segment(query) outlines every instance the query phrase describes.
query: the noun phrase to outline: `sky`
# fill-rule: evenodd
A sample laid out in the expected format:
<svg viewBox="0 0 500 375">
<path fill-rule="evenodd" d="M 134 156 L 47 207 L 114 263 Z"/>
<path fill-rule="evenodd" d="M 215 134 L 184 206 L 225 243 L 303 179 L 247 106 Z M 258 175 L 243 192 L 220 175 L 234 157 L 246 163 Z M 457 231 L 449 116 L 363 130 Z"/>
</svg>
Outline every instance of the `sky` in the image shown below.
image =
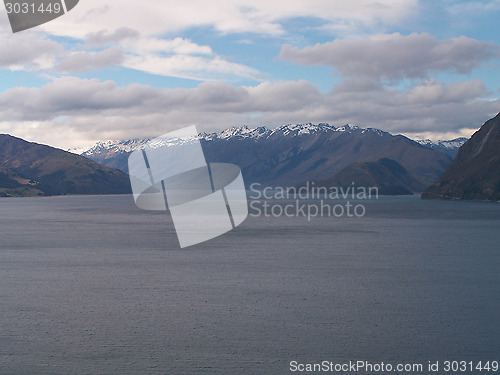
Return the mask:
<svg viewBox="0 0 500 375">
<path fill-rule="evenodd" d="M 67 14 L 39 27 L 12 34 L 5 9 L 0 8 L 0 132 L 65 149 L 90 145 L 97 141 L 152 137 L 195 124 L 200 132 L 211 132 L 242 125 L 274 127 L 291 123 L 328 123 L 338 126 L 346 124 L 377 128 L 413 138 L 448 139 L 471 135 L 488 119 L 500 112 L 500 0 L 471 1 L 383 0 L 181 0 L 82 0 Z"/>
</svg>

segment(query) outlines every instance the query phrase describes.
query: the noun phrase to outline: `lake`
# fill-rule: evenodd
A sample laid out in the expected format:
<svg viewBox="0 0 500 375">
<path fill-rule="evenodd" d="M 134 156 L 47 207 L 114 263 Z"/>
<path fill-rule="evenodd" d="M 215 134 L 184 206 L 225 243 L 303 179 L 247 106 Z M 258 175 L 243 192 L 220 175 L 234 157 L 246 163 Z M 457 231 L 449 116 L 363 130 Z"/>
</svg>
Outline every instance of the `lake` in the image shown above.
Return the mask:
<svg viewBox="0 0 500 375">
<path fill-rule="evenodd" d="M 450 360 L 485 361 L 500 360 L 500 203 L 423 201 L 416 197 L 385 197 L 365 202 L 365 217 L 276 217 L 250 217 L 234 231 L 202 244 L 180 250 L 170 216 L 165 212 L 148 212 L 136 208 L 131 196 L 71 197 L 0 199 L 0 374 L 290 374 L 290 362 L 304 363 L 363 361 L 394 363 L 424 363 Z"/>
</svg>

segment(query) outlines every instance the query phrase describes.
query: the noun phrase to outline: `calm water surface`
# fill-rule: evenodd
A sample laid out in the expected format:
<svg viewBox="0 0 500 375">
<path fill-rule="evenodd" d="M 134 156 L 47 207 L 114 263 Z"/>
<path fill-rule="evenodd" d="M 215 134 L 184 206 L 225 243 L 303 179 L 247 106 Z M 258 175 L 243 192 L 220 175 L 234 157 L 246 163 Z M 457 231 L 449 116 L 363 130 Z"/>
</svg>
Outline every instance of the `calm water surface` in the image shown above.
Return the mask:
<svg viewBox="0 0 500 375">
<path fill-rule="evenodd" d="M 397 197 L 365 202 L 367 213 L 363 218 L 279 218 L 249 217 L 238 229 L 209 242 L 180 250 L 170 218 L 165 212 L 147 212 L 136 209 L 130 196 L 0 199 L 0 374 L 290 374 L 289 361 L 305 362 L 362 360 L 399 363 L 444 360 L 500 360 L 500 204 L 488 203 L 419 201 L 418 197 Z"/>
</svg>

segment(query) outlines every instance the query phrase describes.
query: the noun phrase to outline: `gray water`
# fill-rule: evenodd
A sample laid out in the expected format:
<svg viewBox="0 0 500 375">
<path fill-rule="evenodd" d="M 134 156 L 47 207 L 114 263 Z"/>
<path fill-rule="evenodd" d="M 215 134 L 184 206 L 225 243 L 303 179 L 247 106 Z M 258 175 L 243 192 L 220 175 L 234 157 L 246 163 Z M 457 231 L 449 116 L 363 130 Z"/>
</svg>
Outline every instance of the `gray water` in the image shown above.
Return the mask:
<svg viewBox="0 0 500 375">
<path fill-rule="evenodd" d="M 136 209 L 130 196 L 107 197 L 73 197 L 0 199 L 0 374 L 290 374 L 290 361 L 307 362 L 362 360 L 399 363 L 456 360 L 498 360 L 500 352 L 500 203 L 420 201 L 417 197 L 396 197 L 367 202 L 365 218 L 281 218 L 250 217 L 235 230 L 208 242 L 180 250 L 171 220 L 165 212 L 147 212 Z"/>
</svg>

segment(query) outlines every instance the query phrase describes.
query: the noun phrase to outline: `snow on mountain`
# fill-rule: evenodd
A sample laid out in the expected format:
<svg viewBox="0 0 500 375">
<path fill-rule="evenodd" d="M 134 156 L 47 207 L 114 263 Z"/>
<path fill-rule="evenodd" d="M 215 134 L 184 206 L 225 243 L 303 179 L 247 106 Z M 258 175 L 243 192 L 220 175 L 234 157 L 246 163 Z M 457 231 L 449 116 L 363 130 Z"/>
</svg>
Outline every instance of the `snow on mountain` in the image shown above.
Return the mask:
<svg viewBox="0 0 500 375">
<path fill-rule="evenodd" d="M 279 135 L 286 136 L 296 136 L 308 134 L 315 134 L 323 132 L 335 131 L 337 128 L 328 124 L 321 123 L 319 124 L 306 123 L 304 124 L 290 124 L 284 125 L 274 129 L 267 131 L 269 132 L 268 137 Z"/>
<path fill-rule="evenodd" d="M 146 144 L 150 139 L 133 139 L 135 140 L 117 141 L 112 140 L 106 141 L 99 141 L 93 145 L 89 147 L 85 147 L 68 149 L 67 151 L 76 154 L 86 156 L 106 151 L 106 152 L 125 153 L 131 152 L 138 149 L 144 148 Z"/>
<path fill-rule="evenodd" d="M 335 131 L 340 132 L 351 132 L 357 130 L 363 130 L 359 127 L 360 126 L 347 124 L 343 126 L 335 129 Z"/>
<path fill-rule="evenodd" d="M 210 141 L 218 139 L 225 140 L 235 138 L 247 138 L 258 139 L 264 137 L 266 138 L 279 135 L 284 136 L 298 136 L 306 134 L 315 134 L 320 132 L 337 131 L 347 131 L 350 129 L 360 129 L 358 127 L 347 125 L 341 128 L 337 128 L 328 124 L 314 124 L 308 123 L 306 124 L 293 124 L 284 125 L 274 129 L 270 129 L 264 126 L 253 128 L 246 126 L 229 128 L 217 133 L 200 133 L 197 138 L 201 140 Z M 90 147 L 70 149 L 67 151 L 77 154 L 86 156 L 105 151 L 111 151 L 117 153 L 128 153 L 138 149 L 143 149 L 152 138 L 147 138 L 143 139 L 138 139 L 122 141 L 100 141 Z M 149 144 L 148 147 L 154 147 L 178 145 L 182 140 L 177 138 L 169 139 L 160 139 L 156 140 L 154 144 Z"/>
<path fill-rule="evenodd" d="M 447 148 L 460 148 L 464 143 L 468 141 L 468 138 L 462 137 L 461 138 L 457 138 L 453 140 L 445 141 L 439 141 L 439 144 Z"/>
<path fill-rule="evenodd" d="M 243 138 L 254 138 L 256 139 L 261 137 L 267 135 L 269 131 L 266 127 L 250 128 L 247 126 L 240 127 L 233 127 L 222 131 L 218 133 L 200 133 L 199 138 L 204 140 L 209 141 L 216 139 Z"/>
<path fill-rule="evenodd" d="M 196 139 L 207 141 L 235 139 L 252 139 L 257 140 L 262 138 L 279 137 L 281 136 L 290 137 L 332 132 L 344 132 L 348 133 L 359 132 L 363 134 L 370 133 L 380 136 L 392 135 L 390 133 L 374 128 L 362 128 L 356 125 L 345 124 L 344 126 L 338 127 L 325 123 L 314 124 L 310 123 L 302 124 L 288 124 L 272 129 L 263 126 L 255 128 L 250 128 L 247 126 L 229 128 L 220 132 L 206 133 L 200 133 Z M 153 138 L 146 138 L 144 139 L 138 139 L 119 141 L 100 141 L 90 147 L 73 149 L 67 150 L 73 153 L 85 156 L 94 155 L 98 153 L 129 153 L 138 149 L 144 149 L 146 146 L 154 148 L 164 146 L 174 146 L 186 141 L 178 138 L 163 139 L 157 138 L 153 144 L 149 143 Z M 468 138 L 457 138 L 457 139 L 446 141 L 442 140 L 435 142 L 428 139 L 424 140 L 415 140 L 424 147 L 445 150 L 457 150 Z"/>
<path fill-rule="evenodd" d="M 449 149 L 458 148 L 462 146 L 468 139 L 469 138 L 462 137 L 461 138 L 457 138 L 452 140 L 443 140 L 433 141 L 429 139 L 419 140 L 414 140 L 418 143 L 424 146 L 429 147 L 441 147 Z"/>
<path fill-rule="evenodd" d="M 70 149 L 67 151 L 84 156 L 92 155 L 100 152 L 129 153 L 139 149 L 144 149 L 147 147 L 153 149 L 166 146 L 169 147 L 174 146 L 191 141 L 178 138 L 170 138 L 166 139 L 158 138 L 153 139 L 151 138 L 147 138 L 143 139 L 137 139 L 121 141 L 100 141 L 90 147 Z"/>
<path fill-rule="evenodd" d="M 462 138 L 458 138 L 451 140 L 439 140 L 436 142 L 429 139 L 419 140 L 414 141 L 426 148 L 443 152 L 452 158 L 454 158 L 458 152 L 458 149 L 469 139 L 463 137 Z"/>
</svg>

